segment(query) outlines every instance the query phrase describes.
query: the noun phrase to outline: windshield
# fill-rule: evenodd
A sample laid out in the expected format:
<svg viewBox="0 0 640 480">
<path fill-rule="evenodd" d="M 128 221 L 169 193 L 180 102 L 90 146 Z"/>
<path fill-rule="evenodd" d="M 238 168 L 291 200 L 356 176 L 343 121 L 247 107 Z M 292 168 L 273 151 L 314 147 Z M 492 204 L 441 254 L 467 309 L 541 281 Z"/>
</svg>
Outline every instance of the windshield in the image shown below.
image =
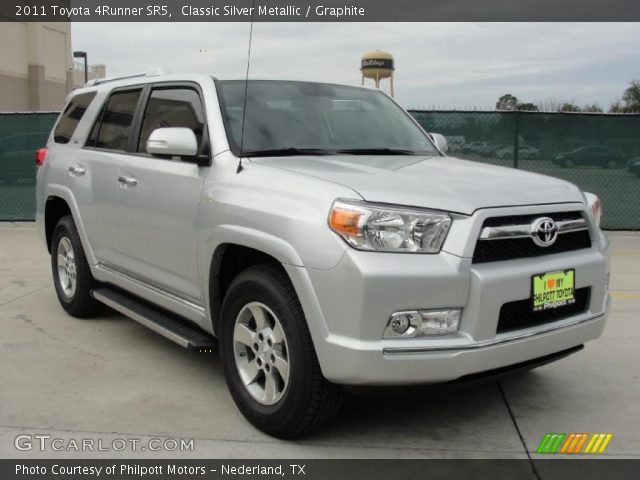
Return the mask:
<svg viewBox="0 0 640 480">
<path fill-rule="evenodd" d="M 415 125 L 408 115 L 382 92 L 351 87 L 316 83 L 279 81 L 217 81 L 218 89 L 227 125 L 227 134 L 233 151 L 236 155 L 249 156 L 304 154 L 431 155 L 440 155 L 423 131 Z M 243 110 L 247 91 L 246 110 L 243 129 Z"/>
</svg>

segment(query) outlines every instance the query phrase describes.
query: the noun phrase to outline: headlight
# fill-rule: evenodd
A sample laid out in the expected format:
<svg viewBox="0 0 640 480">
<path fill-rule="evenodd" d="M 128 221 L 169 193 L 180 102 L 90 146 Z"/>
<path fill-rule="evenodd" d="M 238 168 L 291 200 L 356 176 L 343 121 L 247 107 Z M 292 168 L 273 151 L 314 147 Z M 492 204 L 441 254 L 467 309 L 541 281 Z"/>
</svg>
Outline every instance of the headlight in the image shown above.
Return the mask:
<svg viewBox="0 0 640 480">
<path fill-rule="evenodd" d="M 602 206 L 599 197 L 592 193 L 584 192 L 584 195 L 586 199 L 588 207 L 593 219 L 595 224 L 599 227 L 600 225 L 602 214 Z"/>
<path fill-rule="evenodd" d="M 349 244 L 356 249 L 373 251 L 394 252 L 439 253 L 451 224 L 451 216 L 446 213 L 426 210 L 387 206 L 355 201 L 338 200 L 333 203 L 329 219 L 330 228 L 338 234 Z"/>
</svg>

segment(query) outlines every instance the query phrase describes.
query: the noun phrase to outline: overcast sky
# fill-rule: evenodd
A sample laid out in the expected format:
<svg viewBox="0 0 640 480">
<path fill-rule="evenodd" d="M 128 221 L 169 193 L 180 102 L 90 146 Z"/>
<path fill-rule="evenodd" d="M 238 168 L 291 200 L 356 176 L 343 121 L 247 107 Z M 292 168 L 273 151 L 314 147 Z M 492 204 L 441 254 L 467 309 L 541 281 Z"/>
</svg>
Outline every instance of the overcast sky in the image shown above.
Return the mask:
<svg viewBox="0 0 640 480">
<path fill-rule="evenodd" d="M 640 29 L 636 23 L 422 23 L 255 23 L 254 30 L 250 77 L 329 81 L 356 85 L 360 83 L 359 61 L 361 54 L 369 50 L 382 49 L 393 53 L 396 63 L 396 98 L 406 107 L 467 108 L 494 108 L 497 98 L 504 93 L 512 93 L 522 101 L 535 102 L 549 98 L 573 101 L 579 104 L 597 102 L 605 108 L 620 96 L 632 78 L 640 78 Z M 108 76 L 143 71 L 150 67 L 162 67 L 174 72 L 207 72 L 222 78 L 245 78 L 250 23 L 196 23 L 72 23 L 74 50 L 87 50 L 90 63 L 106 63 Z"/>
</svg>

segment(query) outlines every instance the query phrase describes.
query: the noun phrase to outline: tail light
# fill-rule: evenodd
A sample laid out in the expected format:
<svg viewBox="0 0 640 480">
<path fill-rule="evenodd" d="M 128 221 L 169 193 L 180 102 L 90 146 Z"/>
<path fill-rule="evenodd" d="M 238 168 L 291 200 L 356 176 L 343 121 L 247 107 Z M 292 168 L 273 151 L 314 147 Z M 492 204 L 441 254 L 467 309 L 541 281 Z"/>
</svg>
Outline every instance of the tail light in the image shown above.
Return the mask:
<svg viewBox="0 0 640 480">
<path fill-rule="evenodd" d="M 41 148 L 36 151 L 35 158 L 35 162 L 37 167 L 39 167 L 43 165 L 47 154 L 49 149 L 45 148 Z"/>
</svg>

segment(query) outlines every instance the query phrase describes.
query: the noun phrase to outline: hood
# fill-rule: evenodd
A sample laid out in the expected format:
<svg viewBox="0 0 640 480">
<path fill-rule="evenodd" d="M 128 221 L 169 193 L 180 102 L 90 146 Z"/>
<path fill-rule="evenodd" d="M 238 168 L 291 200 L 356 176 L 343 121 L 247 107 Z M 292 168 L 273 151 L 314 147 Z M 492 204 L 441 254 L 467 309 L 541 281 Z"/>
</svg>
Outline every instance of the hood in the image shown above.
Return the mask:
<svg viewBox="0 0 640 480">
<path fill-rule="evenodd" d="M 575 185 L 559 179 L 524 171 L 447 157 L 383 156 L 364 156 L 346 155 L 342 156 L 303 156 L 251 158 L 252 163 L 270 166 L 336 183 L 353 189 L 367 201 L 420 207 L 455 212 L 469 215 L 479 208 L 576 202 L 585 203 L 582 193 Z"/>
</svg>

